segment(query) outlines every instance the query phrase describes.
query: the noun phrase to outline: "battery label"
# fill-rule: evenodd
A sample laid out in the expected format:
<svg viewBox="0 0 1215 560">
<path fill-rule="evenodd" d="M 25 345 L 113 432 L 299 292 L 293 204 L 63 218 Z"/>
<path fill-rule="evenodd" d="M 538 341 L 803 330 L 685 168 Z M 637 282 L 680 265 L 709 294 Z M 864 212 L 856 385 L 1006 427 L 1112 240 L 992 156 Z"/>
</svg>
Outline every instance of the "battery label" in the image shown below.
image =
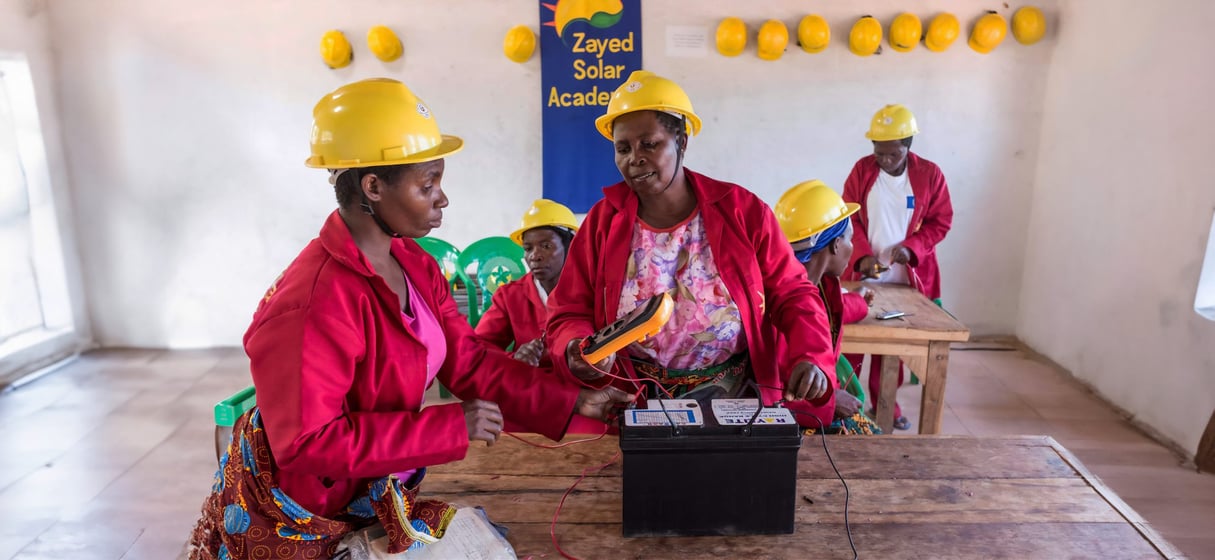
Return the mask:
<svg viewBox="0 0 1215 560">
<path fill-rule="evenodd" d="M 759 401 L 755 399 L 714 399 L 712 403 L 712 411 L 719 425 L 744 425 L 750 422 L 759 406 Z M 764 408 L 754 422 L 757 425 L 783 425 L 795 423 L 791 413 L 785 408 Z"/>
<path fill-rule="evenodd" d="M 627 409 L 625 419 L 627 426 L 668 426 L 672 424 L 679 425 L 704 425 L 700 407 L 695 400 L 677 400 L 648 400 L 646 409 Z"/>
</svg>

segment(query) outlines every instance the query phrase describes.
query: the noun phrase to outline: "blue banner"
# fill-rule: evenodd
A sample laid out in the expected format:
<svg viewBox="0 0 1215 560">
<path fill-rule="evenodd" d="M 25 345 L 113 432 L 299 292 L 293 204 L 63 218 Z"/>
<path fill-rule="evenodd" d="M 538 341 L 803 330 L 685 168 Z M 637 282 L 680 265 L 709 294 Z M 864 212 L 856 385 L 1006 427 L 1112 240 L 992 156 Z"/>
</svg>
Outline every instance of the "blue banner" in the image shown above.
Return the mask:
<svg viewBox="0 0 1215 560">
<path fill-rule="evenodd" d="M 642 60 L 641 11 L 640 0 L 556 0 L 556 3 L 540 1 L 541 29 L 540 33 L 543 152 L 543 196 L 569 206 L 576 214 L 585 212 L 602 197 L 602 187 L 617 183 L 622 179 L 615 165 L 612 144 L 595 129 L 594 120 L 604 114 L 612 93 L 633 71 L 641 69 Z"/>
</svg>

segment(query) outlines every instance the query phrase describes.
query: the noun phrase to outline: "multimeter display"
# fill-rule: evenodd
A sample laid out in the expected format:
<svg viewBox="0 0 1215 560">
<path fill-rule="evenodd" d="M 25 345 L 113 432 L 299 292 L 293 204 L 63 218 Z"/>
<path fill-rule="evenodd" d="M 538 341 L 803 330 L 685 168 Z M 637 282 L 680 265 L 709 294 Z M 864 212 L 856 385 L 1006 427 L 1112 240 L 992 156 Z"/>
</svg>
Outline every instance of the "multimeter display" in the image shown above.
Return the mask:
<svg viewBox="0 0 1215 560">
<path fill-rule="evenodd" d="M 585 339 L 582 343 L 582 350 L 584 358 L 588 363 L 595 364 L 631 344 L 656 334 L 669 319 L 674 307 L 673 301 L 667 292 L 651 297 L 646 303 Z"/>
</svg>

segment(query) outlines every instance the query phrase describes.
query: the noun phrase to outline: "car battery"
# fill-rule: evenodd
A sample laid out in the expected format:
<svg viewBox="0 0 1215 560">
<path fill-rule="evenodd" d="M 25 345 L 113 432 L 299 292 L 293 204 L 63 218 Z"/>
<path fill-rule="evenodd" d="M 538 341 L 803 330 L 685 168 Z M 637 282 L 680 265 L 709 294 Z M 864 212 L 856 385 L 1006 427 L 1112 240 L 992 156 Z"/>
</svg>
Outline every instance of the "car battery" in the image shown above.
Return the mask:
<svg viewBox="0 0 1215 560">
<path fill-rule="evenodd" d="M 789 410 L 782 408 L 761 408 L 758 399 L 718 399 L 706 402 L 675 400 L 650 400 L 644 409 L 626 408 L 620 418 L 619 442 L 623 457 L 623 533 L 624 537 L 777 534 L 793 534 L 798 455 L 802 433 Z"/>
</svg>

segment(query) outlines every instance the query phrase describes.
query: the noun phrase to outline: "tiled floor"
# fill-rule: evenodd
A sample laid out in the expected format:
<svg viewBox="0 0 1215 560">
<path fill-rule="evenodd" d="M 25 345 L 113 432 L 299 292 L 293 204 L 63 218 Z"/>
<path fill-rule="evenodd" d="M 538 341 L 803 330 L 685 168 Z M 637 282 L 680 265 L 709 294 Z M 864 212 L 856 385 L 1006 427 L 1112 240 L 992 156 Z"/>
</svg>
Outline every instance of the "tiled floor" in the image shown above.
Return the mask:
<svg viewBox="0 0 1215 560">
<path fill-rule="evenodd" d="M 53 374 L 0 397 L 0 529 L 0 559 L 163 559 L 177 557 L 209 486 L 214 467 L 212 405 L 248 384 L 247 361 L 238 349 L 181 352 L 118 350 L 91 353 Z M 1115 413 L 1050 366 L 1030 360 L 1022 352 L 977 350 L 959 346 L 952 354 L 943 431 L 952 434 L 1049 434 L 1066 446 L 1163 535 L 1192 558 L 1215 558 L 1215 476 L 1198 474 L 1180 467 L 1173 454 L 1133 429 Z M 920 386 L 906 386 L 898 394 L 909 418 L 917 420 Z"/>
</svg>

